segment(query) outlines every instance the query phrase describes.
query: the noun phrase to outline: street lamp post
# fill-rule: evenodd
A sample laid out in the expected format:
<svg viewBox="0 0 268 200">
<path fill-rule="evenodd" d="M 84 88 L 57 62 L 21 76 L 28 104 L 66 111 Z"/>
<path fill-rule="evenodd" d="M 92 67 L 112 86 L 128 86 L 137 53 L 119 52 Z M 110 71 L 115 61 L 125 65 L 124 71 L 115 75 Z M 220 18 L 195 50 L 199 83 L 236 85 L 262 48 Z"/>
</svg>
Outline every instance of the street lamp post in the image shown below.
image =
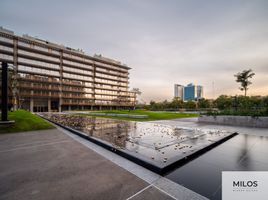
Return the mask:
<svg viewBox="0 0 268 200">
<path fill-rule="evenodd" d="M 6 62 L 2 62 L 2 87 L 1 104 L 1 117 L 2 121 L 8 121 L 8 90 L 8 64 Z"/>
</svg>

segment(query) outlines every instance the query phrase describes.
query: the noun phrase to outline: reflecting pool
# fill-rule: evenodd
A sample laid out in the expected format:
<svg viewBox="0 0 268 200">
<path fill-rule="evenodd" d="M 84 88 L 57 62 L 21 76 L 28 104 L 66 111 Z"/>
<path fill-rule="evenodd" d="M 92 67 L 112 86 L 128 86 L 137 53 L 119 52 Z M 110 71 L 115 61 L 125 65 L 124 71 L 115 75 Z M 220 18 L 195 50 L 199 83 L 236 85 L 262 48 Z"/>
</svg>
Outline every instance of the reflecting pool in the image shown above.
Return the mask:
<svg viewBox="0 0 268 200">
<path fill-rule="evenodd" d="M 145 122 L 133 122 L 111 119 L 77 115 L 63 114 L 42 114 L 43 117 L 59 125 L 70 128 L 76 132 L 82 134 L 90 139 L 108 147 L 112 150 L 128 158 L 128 156 L 139 164 L 144 165 L 148 168 L 153 167 L 153 171 L 159 172 L 170 165 L 190 157 L 197 153 L 222 141 L 235 135 L 234 134 L 223 130 L 203 129 L 198 129 L 182 127 L 175 127 Z"/>
</svg>

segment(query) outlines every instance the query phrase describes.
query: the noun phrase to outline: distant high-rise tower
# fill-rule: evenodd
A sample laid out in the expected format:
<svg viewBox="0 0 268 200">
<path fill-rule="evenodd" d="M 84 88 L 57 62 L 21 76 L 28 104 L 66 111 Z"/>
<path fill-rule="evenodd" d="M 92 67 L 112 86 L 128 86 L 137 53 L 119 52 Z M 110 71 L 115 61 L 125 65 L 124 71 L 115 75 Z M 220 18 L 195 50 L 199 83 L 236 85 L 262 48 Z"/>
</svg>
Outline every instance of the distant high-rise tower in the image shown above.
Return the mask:
<svg viewBox="0 0 268 200">
<path fill-rule="evenodd" d="M 184 86 L 177 84 L 175 84 L 174 87 L 174 96 L 175 98 L 179 98 L 179 99 L 183 100 L 184 92 Z"/>
<path fill-rule="evenodd" d="M 203 98 L 203 86 L 198 85 L 196 86 L 197 88 L 197 95 L 196 96 L 197 100 L 198 100 Z"/>
<path fill-rule="evenodd" d="M 184 96 L 183 100 L 186 101 L 196 101 L 202 98 L 203 98 L 203 87 L 199 85 L 195 85 L 191 83 L 184 87 Z"/>
<path fill-rule="evenodd" d="M 184 101 L 198 101 L 198 100 L 203 98 L 203 86 L 197 85 L 195 85 L 191 83 L 186 86 L 184 86 L 179 84 L 175 84 L 174 87 L 174 97 L 177 98 L 178 98 Z"/>
</svg>

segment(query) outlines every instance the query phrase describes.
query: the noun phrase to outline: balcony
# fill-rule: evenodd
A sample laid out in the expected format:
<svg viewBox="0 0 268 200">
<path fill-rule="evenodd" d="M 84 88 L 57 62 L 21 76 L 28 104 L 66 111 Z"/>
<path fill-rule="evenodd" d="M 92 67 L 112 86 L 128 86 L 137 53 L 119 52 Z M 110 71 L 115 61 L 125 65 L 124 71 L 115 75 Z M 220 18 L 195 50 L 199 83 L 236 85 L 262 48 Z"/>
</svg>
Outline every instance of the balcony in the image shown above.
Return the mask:
<svg viewBox="0 0 268 200">
<path fill-rule="evenodd" d="M 59 94 L 55 95 L 57 94 L 32 94 L 28 92 L 23 92 L 19 94 L 21 95 L 19 96 L 26 97 L 40 98 L 44 97 L 49 98 L 59 98 Z"/>
<path fill-rule="evenodd" d="M 54 91 L 59 91 L 60 89 L 60 87 L 56 87 L 40 86 L 34 86 L 33 84 L 33 86 L 30 84 L 20 84 L 19 83 L 18 88 L 30 89 L 31 90 L 39 90 Z"/>
<path fill-rule="evenodd" d="M 37 78 L 32 76 L 26 77 L 28 76 L 21 77 L 23 76 L 17 78 L 20 80 L 25 80 L 33 82 L 40 82 L 51 83 L 60 84 L 60 81 L 58 80 L 49 79 Z"/>
</svg>

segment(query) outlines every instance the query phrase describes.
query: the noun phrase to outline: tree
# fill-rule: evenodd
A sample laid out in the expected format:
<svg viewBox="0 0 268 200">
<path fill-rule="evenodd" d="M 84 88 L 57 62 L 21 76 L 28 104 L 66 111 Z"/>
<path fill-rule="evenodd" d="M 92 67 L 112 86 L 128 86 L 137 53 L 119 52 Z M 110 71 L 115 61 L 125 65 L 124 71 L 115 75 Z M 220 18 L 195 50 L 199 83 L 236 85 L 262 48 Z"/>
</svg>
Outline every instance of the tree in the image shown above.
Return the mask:
<svg viewBox="0 0 268 200">
<path fill-rule="evenodd" d="M 133 88 L 132 91 L 133 92 L 137 94 L 137 95 L 141 95 L 142 93 L 139 88 Z"/>
<path fill-rule="evenodd" d="M 198 104 L 198 108 L 210 108 L 210 104 L 209 100 L 203 98 L 199 100 L 197 106 Z"/>
<path fill-rule="evenodd" d="M 183 101 L 181 100 L 177 97 L 173 98 L 173 99 L 170 103 L 170 108 L 174 109 L 178 109 L 183 107 Z"/>
<path fill-rule="evenodd" d="M 12 101 L 13 109 L 16 110 L 18 109 L 18 99 L 19 95 L 18 86 L 17 73 L 16 73 L 14 68 L 10 70 L 9 71 L 9 76 L 8 74 L 9 81 L 8 79 L 9 83 L 8 89 L 9 87 L 10 94 L 12 94 Z"/>
<path fill-rule="evenodd" d="M 249 90 L 248 86 L 253 83 L 252 82 L 248 80 L 251 78 L 256 74 L 250 69 L 248 70 L 243 70 L 243 71 L 238 73 L 234 75 L 236 78 L 236 82 L 240 83 L 241 85 L 241 87 L 239 89 L 242 91 L 244 91 L 244 94 L 246 97 L 247 93 L 248 88 Z"/>
<path fill-rule="evenodd" d="M 8 93 L 9 97 L 11 97 L 10 102 L 9 100 L 9 105 L 12 105 L 13 109 L 16 110 L 17 110 L 18 103 L 18 99 L 19 95 L 18 86 L 17 73 L 15 71 L 15 67 L 11 65 L 9 65 L 8 68 Z M 2 80 L 2 78 L 0 74 L 0 83 Z"/>
<path fill-rule="evenodd" d="M 217 108 L 221 110 L 230 109 L 231 109 L 232 105 L 232 98 L 230 96 L 222 95 L 218 97 L 214 102 Z"/>
<path fill-rule="evenodd" d="M 187 109 L 196 109 L 196 103 L 193 101 L 188 101 L 184 103 L 184 107 Z"/>
<path fill-rule="evenodd" d="M 158 102 L 157 104 L 155 101 L 150 101 L 150 110 L 158 110 L 159 108 Z"/>
<path fill-rule="evenodd" d="M 136 105 L 138 102 L 137 98 L 138 94 L 140 96 L 142 93 L 139 88 L 133 88 L 132 91 L 134 94 L 134 106 L 135 104 L 134 110 L 136 109 Z"/>
</svg>

